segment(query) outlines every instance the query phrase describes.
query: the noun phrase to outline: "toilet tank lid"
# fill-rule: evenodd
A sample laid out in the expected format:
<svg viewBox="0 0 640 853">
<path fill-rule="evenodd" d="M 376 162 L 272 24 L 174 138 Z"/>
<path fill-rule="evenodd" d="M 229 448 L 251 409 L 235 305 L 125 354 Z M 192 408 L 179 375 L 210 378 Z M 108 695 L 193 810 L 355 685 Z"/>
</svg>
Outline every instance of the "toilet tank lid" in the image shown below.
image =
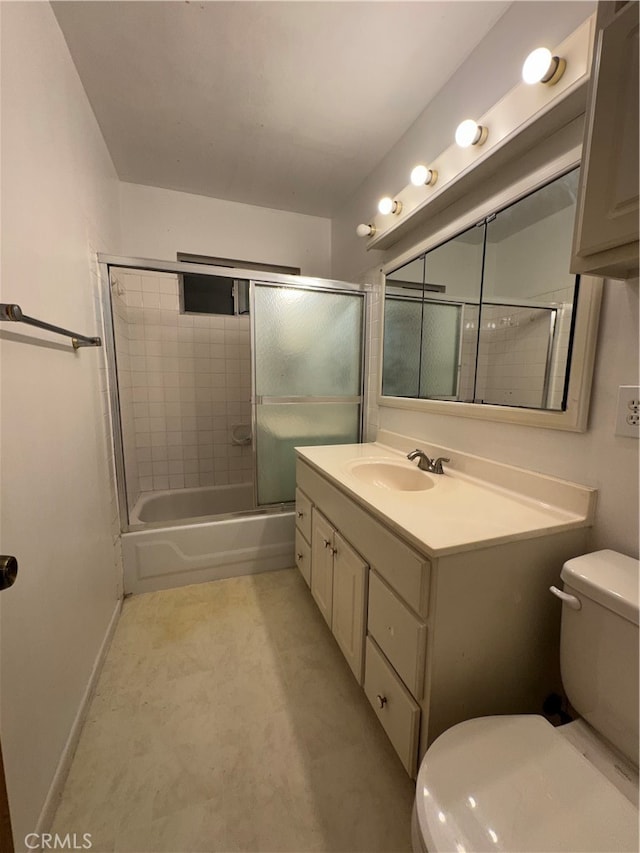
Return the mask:
<svg viewBox="0 0 640 853">
<path fill-rule="evenodd" d="M 611 550 L 603 550 L 568 560 L 564 565 L 560 575 L 563 581 L 577 591 L 582 593 L 589 598 L 637 625 L 639 624 L 639 581 L 640 561 Z"/>
</svg>

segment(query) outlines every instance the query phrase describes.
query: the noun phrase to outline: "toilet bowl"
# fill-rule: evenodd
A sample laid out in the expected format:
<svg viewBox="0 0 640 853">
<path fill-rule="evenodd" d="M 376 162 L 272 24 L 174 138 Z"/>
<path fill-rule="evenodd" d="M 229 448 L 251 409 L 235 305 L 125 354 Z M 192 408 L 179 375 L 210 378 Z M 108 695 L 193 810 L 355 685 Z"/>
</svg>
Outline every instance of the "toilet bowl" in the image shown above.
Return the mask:
<svg viewBox="0 0 640 853">
<path fill-rule="evenodd" d="M 467 720 L 442 733 L 427 750 L 418 773 L 412 823 L 413 853 L 503 851 L 638 851 L 638 562 L 608 550 L 567 561 L 561 575 L 565 585 L 561 641 L 561 672 L 569 699 L 582 718 L 557 728 L 538 715 L 494 716 Z"/>
</svg>

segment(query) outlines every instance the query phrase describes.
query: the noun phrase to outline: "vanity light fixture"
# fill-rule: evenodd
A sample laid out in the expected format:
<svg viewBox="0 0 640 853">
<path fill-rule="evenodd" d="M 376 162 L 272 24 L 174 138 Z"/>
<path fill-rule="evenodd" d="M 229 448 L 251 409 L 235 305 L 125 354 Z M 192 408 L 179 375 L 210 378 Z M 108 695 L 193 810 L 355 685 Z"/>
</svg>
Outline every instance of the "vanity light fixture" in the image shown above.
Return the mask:
<svg viewBox="0 0 640 853">
<path fill-rule="evenodd" d="M 386 215 L 392 213 L 398 215 L 402 209 L 402 203 L 389 197 L 383 197 L 378 204 L 378 210 L 381 214 Z"/>
<path fill-rule="evenodd" d="M 482 145 L 486 140 L 488 135 L 488 131 L 487 127 L 477 124 L 474 120 L 468 119 L 460 123 L 457 128 L 455 134 L 455 140 L 459 147 L 466 148 L 475 145 Z"/>
<path fill-rule="evenodd" d="M 373 237 L 376 231 L 375 225 L 362 223 L 356 227 L 356 232 L 359 237 Z"/>
<path fill-rule="evenodd" d="M 433 185 L 436 183 L 438 175 L 437 171 L 430 169 L 423 165 L 416 165 L 412 171 L 410 177 L 411 182 L 414 186 Z"/>
<path fill-rule="evenodd" d="M 559 81 L 563 74 L 566 68 L 566 60 L 560 57 L 552 55 L 549 49 L 542 47 L 534 50 L 527 57 L 522 68 L 522 78 L 525 83 L 532 85 L 540 82 L 547 85 L 553 85 Z"/>
</svg>

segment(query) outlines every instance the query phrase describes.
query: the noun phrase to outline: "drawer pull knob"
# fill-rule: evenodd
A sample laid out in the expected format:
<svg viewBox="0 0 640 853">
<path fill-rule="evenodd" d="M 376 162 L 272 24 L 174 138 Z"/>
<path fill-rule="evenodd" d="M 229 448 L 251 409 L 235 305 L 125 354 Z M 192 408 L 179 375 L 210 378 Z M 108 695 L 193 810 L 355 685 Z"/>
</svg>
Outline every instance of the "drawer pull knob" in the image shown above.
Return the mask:
<svg viewBox="0 0 640 853">
<path fill-rule="evenodd" d="M 380 709 L 383 709 L 387 702 L 387 698 L 386 697 L 379 694 L 377 694 L 376 698 L 378 705 Z"/>
<path fill-rule="evenodd" d="M 296 514 L 299 519 L 303 518 L 304 514 L 304 512 L 302 511 L 297 511 Z"/>
<path fill-rule="evenodd" d="M 300 559 L 300 562 L 303 558 L 303 554 L 301 552 L 297 552 L 296 556 L 299 561 Z"/>
</svg>

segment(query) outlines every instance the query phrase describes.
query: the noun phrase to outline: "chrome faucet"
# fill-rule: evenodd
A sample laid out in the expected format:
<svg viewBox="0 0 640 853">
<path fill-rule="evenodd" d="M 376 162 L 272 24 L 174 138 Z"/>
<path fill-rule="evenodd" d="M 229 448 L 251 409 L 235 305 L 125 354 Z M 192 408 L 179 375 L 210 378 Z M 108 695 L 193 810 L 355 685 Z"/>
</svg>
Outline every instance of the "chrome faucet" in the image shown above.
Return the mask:
<svg viewBox="0 0 640 853">
<path fill-rule="evenodd" d="M 432 460 L 422 450 L 416 449 L 408 454 L 407 453 L 407 458 L 412 461 L 416 458 L 419 458 L 418 467 L 419 469 L 427 472 L 441 475 L 445 473 L 442 466 L 442 462 L 449 463 L 450 459 L 442 457 Z"/>
</svg>

